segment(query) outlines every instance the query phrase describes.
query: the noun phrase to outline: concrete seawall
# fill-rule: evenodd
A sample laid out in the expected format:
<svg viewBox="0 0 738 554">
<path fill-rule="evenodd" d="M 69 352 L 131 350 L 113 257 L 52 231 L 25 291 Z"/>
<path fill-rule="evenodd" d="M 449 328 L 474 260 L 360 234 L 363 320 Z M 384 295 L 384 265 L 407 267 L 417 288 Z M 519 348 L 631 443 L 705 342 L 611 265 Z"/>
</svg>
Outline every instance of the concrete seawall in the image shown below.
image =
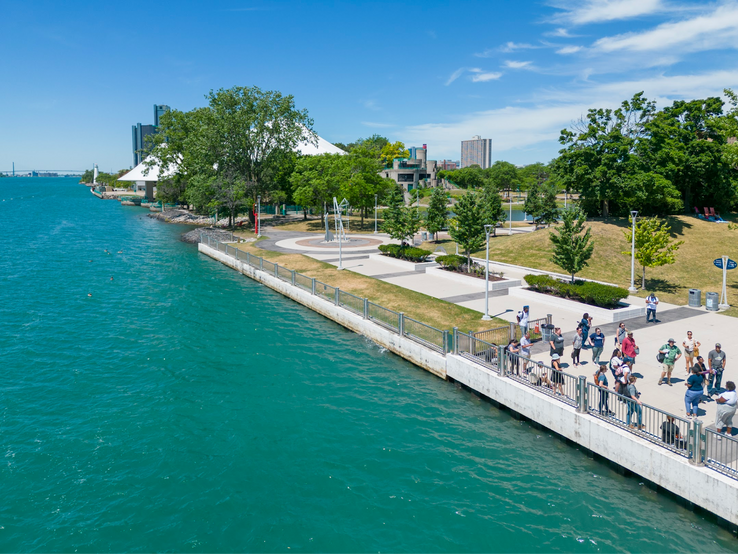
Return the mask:
<svg viewBox="0 0 738 554">
<path fill-rule="evenodd" d="M 576 412 L 575 408 L 504 376 L 498 374 L 464 357 L 451 354 L 445 356 L 320 298 L 215 249 L 201 242 L 197 249 L 205 254 L 357 333 L 365 336 L 394 353 L 444 379 L 452 379 L 604 458 L 654 483 L 660 487 L 717 516 L 734 529 L 738 524 L 738 481 L 706 467 L 693 465 L 684 457 L 590 415 Z"/>
</svg>

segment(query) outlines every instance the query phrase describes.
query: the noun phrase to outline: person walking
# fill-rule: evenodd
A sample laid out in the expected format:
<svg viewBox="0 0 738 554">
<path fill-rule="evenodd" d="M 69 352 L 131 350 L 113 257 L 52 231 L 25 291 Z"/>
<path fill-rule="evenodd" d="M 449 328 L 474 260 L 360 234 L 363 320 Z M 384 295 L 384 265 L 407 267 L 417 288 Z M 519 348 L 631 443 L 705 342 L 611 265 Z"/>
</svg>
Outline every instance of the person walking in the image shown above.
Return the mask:
<svg viewBox="0 0 738 554">
<path fill-rule="evenodd" d="M 720 343 L 715 343 L 715 349 L 709 352 L 708 357 L 708 364 L 710 368 L 715 373 L 710 376 L 708 388 L 708 395 L 711 396 L 718 393 L 721 387 L 721 382 L 724 369 L 725 369 L 727 356 L 723 350 Z"/>
<path fill-rule="evenodd" d="M 608 397 L 609 393 L 608 388 L 608 382 L 606 374 L 607 370 L 606 364 L 600 364 L 598 370 L 594 375 L 594 379 L 599 389 L 599 413 L 602 415 L 613 415 L 608 406 Z"/>
<path fill-rule="evenodd" d="M 692 331 L 687 331 L 687 336 L 683 342 L 683 343 L 686 371 L 688 377 L 691 369 L 694 364 L 695 351 L 699 349 L 701 343 L 695 340 L 694 340 Z"/>
<path fill-rule="evenodd" d="M 623 357 L 623 362 L 630 364 L 631 370 L 635 362 L 636 357 L 639 352 L 639 350 L 633 337 L 633 331 L 628 331 L 626 337 L 623 342 L 621 350 Z"/>
<path fill-rule="evenodd" d="M 681 352 L 675 344 L 675 340 L 671 337 L 667 343 L 659 349 L 659 357 L 661 360 L 663 369 L 658 384 L 662 386 L 665 375 L 667 378 L 667 384 L 672 387 L 671 378 L 675 362 L 681 357 Z"/>
<path fill-rule="evenodd" d="M 726 429 L 728 436 L 732 436 L 732 419 L 735 414 L 738 401 L 738 396 L 734 382 L 730 381 L 726 383 L 726 390 L 722 392 L 716 400 L 717 404 L 716 424 L 715 425 L 718 433 L 724 434 L 723 429 Z M 716 439 L 723 440 L 719 434 Z"/>
<path fill-rule="evenodd" d="M 578 325 L 578 328 L 581 328 L 584 339 L 583 343 L 582 348 L 586 348 L 586 343 L 589 336 L 589 331 L 591 327 L 591 323 L 592 319 L 588 313 L 584 313 Z"/>
<path fill-rule="evenodd" d="M 529 306 L 525 305 L 521 311 L 517 313 L 517 318 L 518 324 L 521 328 L 521 332 L 524 336 L 528 332 L 529 320 Z"/>
<path fill-rule="evenodd" d="M 696 366 L 691 369 L 691 374 L 684 385 L 688 387 L 685 396 L 685 405 L 688 418 L 697 417 L 699 403 L 704 391 L 704 378 L 699 371 L 699 368 Z"/>
<path fill-rule="evenodd" d="M 596 328 L 594 333 L 590 335 L 589 340 L 592 347 L 592 359 L 594 364 L 599 365 L 600 361 L 599 359 L 604 347 L 605 335 L 601 332 L 600 328 Z"/>
<path fill-rule="evenodd" d="M 571 355 L 573 366 L 577 368 L 580 364 L 580 354 L 584 339 L 585 341 L 587 337 L 583 337 L 582 331 L 581 327 L 578 327 L 572 343 L 573 349 Z"/>
<path fill-rule="evenodd" d="M 623 342 L 626 338 L 628 330 L 626 328 L 624 322 L 620 322 L 619 327 L 618 325 L 617 333 L 615 337 L 615 347 L 622 350 L 622 346 Z"/>
<path fill-rule="evenodd" d="M 629 397 L 626 423 L 631 429 L 635 427 L 631 422 L 631 418 L 633 414 L 636 414 L 637 420 L 637 428 L 642 431 L 645 427 L 642 423 L 642 403 L 640 399 L 640 393 L 637 389 L 635 384 L 637 379 L 634 375 L 630 375 L 628 379 L 628 383 L 624 390 L 625 396 Z"/>
<path fill-rule="evenodd" d="M 530 338 L 530 333 L 528 330 L 521 339 L 520 344 L 520 353 L 521 357 L 526 358 L 522 362 L 523 366 L 523 370 L 524 374 L 528 374 L 528 361 L 531 355 L 531 348 L 532 342 Z"/>
<path fill-rule="evenodd" d="M 560 357 L 564 354 L 564 339 L 562 335 L 562 331 L 560 327 L 556 327 L 550 341 L 549 340 L 550 348 L 550 355 L 556 354 Z"/>
<path fill-rule="evenodd" d="M 652 319 L 654 323 L 657 323 L 656 314 L 656 310 L 659 303 L 658 299 L 652 291 L 646 299 L 646 324 Z"/>
</svg>

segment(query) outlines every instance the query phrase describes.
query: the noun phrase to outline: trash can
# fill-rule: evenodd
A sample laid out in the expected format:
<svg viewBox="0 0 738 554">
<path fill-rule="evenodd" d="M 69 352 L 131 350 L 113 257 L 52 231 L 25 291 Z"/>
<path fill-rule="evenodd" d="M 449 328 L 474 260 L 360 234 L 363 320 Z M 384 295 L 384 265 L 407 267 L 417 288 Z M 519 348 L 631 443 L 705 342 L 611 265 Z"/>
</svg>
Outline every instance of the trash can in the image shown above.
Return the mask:
<svg viewBox="0 0 738 554">
<path fill-rule="evenodd" d="M 688 305 L 691 307 L 701 307 L 702 304 L 701 299 L 701 289 L 689 289 L 689 298 Z"/>
<path fill-rule="evenodd" d="M 542 341 L 546 342 L 550 341 L 553 335 L 554 325 L 552 324 L 545 323 L 540 325 Z"/>
<path fill-rule="evenodd" d="M 718 311 L 719 297 L 718 293 L 712 292 L 707 292 L 705 302 L 706 309 L 709 311 Z"/>
</svg>

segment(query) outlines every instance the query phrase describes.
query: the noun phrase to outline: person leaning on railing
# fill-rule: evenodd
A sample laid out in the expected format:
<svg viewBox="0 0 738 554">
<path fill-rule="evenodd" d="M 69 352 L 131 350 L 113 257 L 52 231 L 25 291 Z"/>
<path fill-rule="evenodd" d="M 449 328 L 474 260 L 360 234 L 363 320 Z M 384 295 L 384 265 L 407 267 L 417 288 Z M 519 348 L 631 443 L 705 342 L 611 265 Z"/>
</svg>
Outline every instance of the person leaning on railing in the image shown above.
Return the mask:
<svg viewBox="0 0 738 554">
<path fill-rule="evenodd" d="M 607 366 L 604 364 L 600 364 L 598 371 L 594 375 L 595 382 L 599 388 L 599 412 L 603 415 L 614 415 L 614 412 L 610 411 L 608 403 L 608 397 L 609 393 L 608 388 L 608 382 L 606 374 L 607 370 Z"/>
<path fill-rule="evenodd" d="M 723 429 L 726 429 L 728 436 L 732 436 L 732 419 L 735 414 L 738 401 L 738 395 L 736 392 L 735 382 L 729 381 L 725 384 L 727 390 L 721 393 L 716 400 L 717 404 L 716 425 L 716 430 L 720 433 L 717 437 L 718 440 L 722 440 Z"/>
<path fill-rule="evenodd" d="M 674 416 L 667 415 L 667 420 L 662 423 L 661 428 L 663 442 L 668 445 L 672 445 L 678 449 L 685 449 L 685 442 L 679 431 L 679 427 L 676 425 Z"/>
<path fill-rule="evenodd" d="M 519 366 L 520 359 L 519 361 L 520 348 L 518 340 L 514 337 L 508 344 L 506 348 L 508 355 L 508 359 L 510 363 L 510 370 L 511 374 L 520 375 Z"/>
<path fill-rule="evenodd" d="M 564 395 L 563 386 L 564 382 L 564 378 L 560 363 L 560 356 L 557 352 L 552 355 L 552 362 L 551 381 L 553 390 L 557 394 Z"/>
<path fill-rule="evenodd" d="M 626 423 L 631 429 L 635 427 L 631 422 L 631 416 L 635 413 L 637 417 L 637 428 L 644 431 L 645 427 L 642 423 L 642 403 L 640 399 L 640 394 L 635 385 L 637 378 L 633 375 L 628 376 L 628 385 L 625 387 L 624 392 L 625 396 L 629 397 Z"/>
</svg>

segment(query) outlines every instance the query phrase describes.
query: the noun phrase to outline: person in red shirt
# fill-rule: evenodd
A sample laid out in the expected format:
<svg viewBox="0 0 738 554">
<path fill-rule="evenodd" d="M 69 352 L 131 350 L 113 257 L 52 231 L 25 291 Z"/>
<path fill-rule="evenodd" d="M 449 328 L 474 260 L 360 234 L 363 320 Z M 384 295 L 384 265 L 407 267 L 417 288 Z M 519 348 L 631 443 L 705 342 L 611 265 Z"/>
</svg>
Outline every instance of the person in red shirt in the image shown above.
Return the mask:
<svg viewBox="0 0 738 554">
<path fill-rule="evenodd" d="M 633 332 L 629 331 L 626 338 L 623 340 L 622 347 L 623 361 L 629 364 L 632 369 L 635 362 L 636 357 L 638 348 L 633 337 Z"/>
</svg>

